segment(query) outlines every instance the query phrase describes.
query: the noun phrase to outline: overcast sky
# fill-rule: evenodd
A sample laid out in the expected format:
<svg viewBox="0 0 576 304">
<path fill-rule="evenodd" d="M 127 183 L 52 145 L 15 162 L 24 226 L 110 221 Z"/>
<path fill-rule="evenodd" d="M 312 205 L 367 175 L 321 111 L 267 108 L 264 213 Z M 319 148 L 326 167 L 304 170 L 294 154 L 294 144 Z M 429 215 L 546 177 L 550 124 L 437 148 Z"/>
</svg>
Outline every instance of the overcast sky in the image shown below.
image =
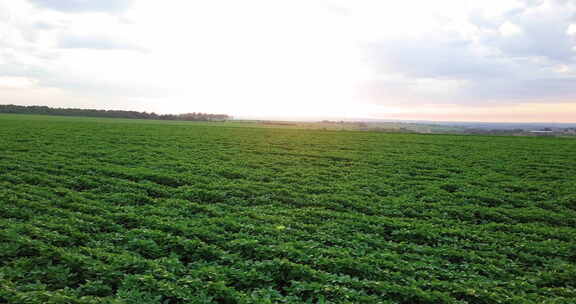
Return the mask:
<svg viewBox="0 0 576 304">
<path fill-rule="evenodd" d="M 205 112 L 232 114 L 239 117 L 306 118 L 362 118 L 439 120 L 576 122 L 576 0 L 503 0 L 485 1 L 441 0 L 432 1 L 332 0 L 214 0 L 208 1 L 98 0 L 0 0 L 0 103 L 110 109 L 129 109 L 162 113 Z"/>
</svg>

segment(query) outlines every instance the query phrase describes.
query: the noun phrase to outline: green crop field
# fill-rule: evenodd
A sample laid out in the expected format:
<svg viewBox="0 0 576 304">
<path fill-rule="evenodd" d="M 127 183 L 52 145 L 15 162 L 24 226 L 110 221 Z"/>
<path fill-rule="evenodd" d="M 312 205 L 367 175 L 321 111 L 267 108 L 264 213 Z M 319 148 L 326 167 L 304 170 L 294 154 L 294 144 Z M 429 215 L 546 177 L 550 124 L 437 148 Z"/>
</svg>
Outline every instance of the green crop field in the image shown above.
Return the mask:
<svg viewBox="0 0 576 304">
<path fill-rule="evenodd" d="M 236 123 L 163 122 L 120 119 L 75 118 L 21 115 L 0 115 L 0 303 L 500 303 L 576 303 L 576 139 L 554 138 L 397 134 L 246 127 Z"/>
</svg>

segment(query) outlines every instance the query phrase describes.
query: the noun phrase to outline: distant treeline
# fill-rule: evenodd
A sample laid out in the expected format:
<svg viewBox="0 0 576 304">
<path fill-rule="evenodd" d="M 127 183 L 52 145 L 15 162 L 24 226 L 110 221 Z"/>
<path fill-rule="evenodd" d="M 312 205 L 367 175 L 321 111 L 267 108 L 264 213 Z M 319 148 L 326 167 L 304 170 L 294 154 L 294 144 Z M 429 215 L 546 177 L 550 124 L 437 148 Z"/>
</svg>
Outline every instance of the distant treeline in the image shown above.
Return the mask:
<svg viewBox="0 0 576 304">
<path fill-rule="evenodd" d="M 177 114 L 160 114 L 134 111 L 112 110 L 83 109 L 73 108 L 53 108 L 45 106 L 22 106 L 9 104 L 11 105 L 0 105 L 0 113 L 31 114 L 53 115 L 68 116 L 98 117 L 121 118 L 144 119 L 171 120 L 202 121 L 217 121 L 228 120 L 232 118 L 231 116 L 224 114 L 193 113 Z"/>
</svg>

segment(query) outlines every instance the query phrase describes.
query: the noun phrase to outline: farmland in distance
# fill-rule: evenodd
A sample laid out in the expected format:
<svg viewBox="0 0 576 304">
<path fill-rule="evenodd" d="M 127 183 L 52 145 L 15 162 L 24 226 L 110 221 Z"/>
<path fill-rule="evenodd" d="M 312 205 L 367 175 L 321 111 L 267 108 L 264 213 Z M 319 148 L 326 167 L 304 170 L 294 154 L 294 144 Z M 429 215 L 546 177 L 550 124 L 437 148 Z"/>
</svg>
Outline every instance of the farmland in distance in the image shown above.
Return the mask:
<svg viewBox="0 0 576 304">
<path fill-rule="evenodd" d="M 576 140 L 567 138 L 401 134 L 246 127 L 223 123 L 169 122 L 18 115 L 0 115 L 0 303 L 450 303 L 576 303 Z"/>
</svg>

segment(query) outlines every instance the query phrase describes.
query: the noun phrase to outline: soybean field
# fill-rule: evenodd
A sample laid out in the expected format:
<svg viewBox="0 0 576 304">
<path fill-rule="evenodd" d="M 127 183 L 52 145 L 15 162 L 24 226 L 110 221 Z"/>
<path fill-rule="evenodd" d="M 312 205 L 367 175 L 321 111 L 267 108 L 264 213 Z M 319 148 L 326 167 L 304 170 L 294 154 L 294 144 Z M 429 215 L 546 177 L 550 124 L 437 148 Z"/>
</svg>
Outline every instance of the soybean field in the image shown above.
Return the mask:
<svg viewBox="0 0 576 304">
<path fill-rule="evenodd" d="M 243 127 L 234 123 L 167 122 L 118 119 L 11 115 L 0 115 L 0 303 L 126 303 L 143 304 L 206 303 L 576 303 L 576 140 L 568 138 L 452 135 L 390 134 L 371 132 L 308 130 L 266 127 Z"/>
</svg>

